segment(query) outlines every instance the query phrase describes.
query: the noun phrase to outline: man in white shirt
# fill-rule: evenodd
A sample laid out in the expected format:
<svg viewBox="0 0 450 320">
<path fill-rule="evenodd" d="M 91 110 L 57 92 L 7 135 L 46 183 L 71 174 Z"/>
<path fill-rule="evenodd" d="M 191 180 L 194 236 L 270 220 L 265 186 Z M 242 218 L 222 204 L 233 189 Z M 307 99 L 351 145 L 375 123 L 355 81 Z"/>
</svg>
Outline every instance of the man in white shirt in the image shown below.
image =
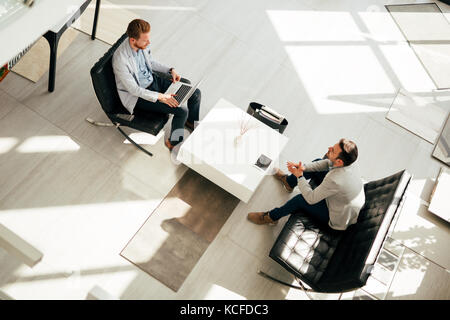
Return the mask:
<svg viewBox="0 0 450 320">
<path fill-rule="evenodd" d="M 328 149 L 325 158 L 306 165 L 287 162 L 287 167 L 291 175 L 284 174 L 281 170 L 277 170 L 275 177 L 280 180 L 287 191 L 291 193 L 296 185 L 300 189 L 301 193 L 292 198 L 284 205 L 266 212 L 252 212 L 248 214 L 248 219 L 257 224 L 276 224 L 280 218 L 300 210 L 308 214 L 320 224 L 327 225 L 336 230 L 345 230 L 350 225 L 356 223 L 359 212 L 365 202 L 363 183 L 356 165 L 354 163 L 358 155 L 357 147 L 355 143 L 344 138 Z M 317 187 L 313 190 L 305 179 L 313 179 Z"/>
<path fill-rule="evenodd" d="M 165 140 L 165 144 L 171 151 L 176 144 L 183 140 L 184 126 L 191 130 L 194 130 L 194 123 L 199 120 L 199 113 L 201 96 L 201 92 L 198 88 L 188 100 L 187 107 L 179 105 L 173 94 L 164 94 L 172 82 L 178 82 L 181 78 L 175 70 L 153 60 L 149 46 L 150 42 L 150 25 L 146 20 L 136 19 L 129 23 L 127 30 L 128 36 L 116 50 L 113 56 L 112 63 L 114 73 L 119 96 L 121 101 L 126 109 L 132 114 L 137 110 L 144 112 L 167 113 L 173 114 L 171 130 L 169 139 Z M 152 71 L 164 73 L 171 76 L 171 80 L 159 76 Z"/>
</svg>

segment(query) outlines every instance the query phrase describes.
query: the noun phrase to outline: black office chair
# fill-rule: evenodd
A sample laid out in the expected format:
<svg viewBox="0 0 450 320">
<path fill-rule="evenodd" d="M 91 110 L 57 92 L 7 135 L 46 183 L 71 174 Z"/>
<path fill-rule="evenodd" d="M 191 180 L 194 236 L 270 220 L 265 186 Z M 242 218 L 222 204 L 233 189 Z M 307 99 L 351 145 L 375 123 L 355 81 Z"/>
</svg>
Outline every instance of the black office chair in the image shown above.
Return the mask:
<svg viewBox="0 0 450 320">
<path fill-rule="evenodd" d="M 131 128 L 156 136 L 165 125 L 169 118 L 168 114 L 144 112 L 137 110 L 131 115 L 123 105 L 119 97 L 116 85 L 112 64 L 112 58 L 114 53 L 121 43 L 128 37 L 125 32 L 119 39 L 95 64 L 90 71 L 92 81 L 96 96 L 102 108 L 112 123 L 100 123 L 89 118 L 85 119 L 92 124 L 100 126 L 115 126 L 124 137 L 142 151 L 153 157 L 153 154 L 138 144 L 127 135 L 121 128 L 125 126 Z M 153 72 L 162 77 L 170 77 L 170 74 L 164 74 L 157 72 Z M 189 80 L 183 78 L 179 81 L 190 83 Z"/>
</svg>

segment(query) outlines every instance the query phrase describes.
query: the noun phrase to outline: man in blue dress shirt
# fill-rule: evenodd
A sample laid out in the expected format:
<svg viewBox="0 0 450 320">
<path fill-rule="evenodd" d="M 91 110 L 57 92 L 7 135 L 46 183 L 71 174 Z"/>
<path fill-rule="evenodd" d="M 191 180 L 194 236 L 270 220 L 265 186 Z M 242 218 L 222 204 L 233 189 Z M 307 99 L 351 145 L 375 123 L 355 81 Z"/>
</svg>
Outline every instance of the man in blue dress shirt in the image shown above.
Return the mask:
<svg viewBox="0 0 450 320">
<path fill-rule="evenodd" d="M 183 140 L 183 127 L 186 126 L 189 130 L 194 130 L 194 123 L 199 120 L 199 115 L 201 96 L 200 90 L 196 89 L 194 93 L 187 101 L 187 107 L 183 105 L 179 105 L 173 94 L 164 94 L 172 82 L 176 82 L 180 80 L 180 76 L 175 70 L 153 60 L 151 54 L 149 47 L 150 41 L 150 23 L 141 19 L 135 19 L 129 23 L 127 30 L 128 38 L 118 47 L 113 56 L 112 64 L 119 96 L 126 109 L 132 114 L 139 109 L 144 112 L 169 113 L 174 115 L 172 119 L 170 137 L 165 141 L 165 145 L 171 150 L 177 144 Z M 159 76 L 152 71 L 171 74 L 171 80 Z"/>
</svg>

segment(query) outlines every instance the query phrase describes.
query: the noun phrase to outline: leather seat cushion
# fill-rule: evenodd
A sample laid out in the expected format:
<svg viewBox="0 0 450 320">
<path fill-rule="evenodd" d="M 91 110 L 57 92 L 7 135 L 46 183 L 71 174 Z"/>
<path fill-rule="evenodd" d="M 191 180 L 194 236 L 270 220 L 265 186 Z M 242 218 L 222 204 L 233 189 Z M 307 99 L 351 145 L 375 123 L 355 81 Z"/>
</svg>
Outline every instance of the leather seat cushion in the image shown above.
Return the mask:
<svg viewBox="0 0 450 320">
<path fill-rule="evenodd" d="M 292 272 L 295 276 L 300 277 L 308 284 L 317 282 L 321 277 L 328 265 L 330 260 L 334 253 L 341 237 L 342 232 L 336 231 L 313 220 L 308 216 L 301 212 L 291 215 L 278 237 L 269 254 L 270 257 Z"/>
</svg>

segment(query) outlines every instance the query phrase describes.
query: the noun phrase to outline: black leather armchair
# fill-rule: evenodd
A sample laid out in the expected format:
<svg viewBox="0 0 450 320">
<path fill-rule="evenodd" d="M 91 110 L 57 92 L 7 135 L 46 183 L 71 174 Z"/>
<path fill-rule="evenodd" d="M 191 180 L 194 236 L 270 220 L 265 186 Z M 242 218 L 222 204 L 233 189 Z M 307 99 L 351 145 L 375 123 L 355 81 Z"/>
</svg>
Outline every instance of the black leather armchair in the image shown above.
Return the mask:
<svg viewBox="0 0 450 320">
<path fill-rule="evenodd" d="M 91 69 L 90 73 L 95 93 L 100 104 L 103 110 L 113 124 L 98 123 L 88 118 L 86 120 L 95 125 L 108 126 L 115 126 L 125 138 L 141 150 L 151 156 L 154 155 L 138 144 L 127 135 L 119 126 L 124 126 L 148 133 L 156 136 L 165 125 L 169 118 L 169 114 L 155 113 L 145 113 L 136 111 L 132 116 L 122 104 L 118 94 L 112 64 L 112 58 L 115 51 L 122 42 L 128 37 L 124 33 L 118 40 Z M 169 77 L 169 73 L 167 75 L 155 72 L 160 76 Z M 190 83 L 189 80 L 182 78 L 182 82 Z"/>
<path fill-rule="evenodd" d="M 404 170 L 385 178 L 367 183 L 364 186 L 366 201 L 360 212 L 357 223 L 348 227 L 346 231 L 336 231 L 327 226 L 319 225 L 302 212 L 293 213 L 284 226 L 268 255 L 295 276 L 303 290 L 327 293 L 339 293 L 354 290 L 365 285 L 386 238 L 391 232 L 400 211 L 408 184 L 411 178 L 410 174 Z M 280 281 L 261 271 L 260 274 L 278 282 L 294 287 L 296 287 Z M 307 290 L 303 283 L 312 288 Z"/>
</svg>

